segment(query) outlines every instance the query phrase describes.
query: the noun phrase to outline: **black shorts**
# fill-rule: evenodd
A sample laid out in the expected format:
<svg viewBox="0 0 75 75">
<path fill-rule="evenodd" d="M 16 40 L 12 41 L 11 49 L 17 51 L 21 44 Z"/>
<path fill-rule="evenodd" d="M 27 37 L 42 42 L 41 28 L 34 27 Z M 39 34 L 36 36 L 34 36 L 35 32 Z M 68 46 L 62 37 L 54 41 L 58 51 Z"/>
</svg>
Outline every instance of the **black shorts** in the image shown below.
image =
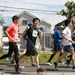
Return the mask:
<svg viewBox="0 0 75 75">
<path fill-rule="evenodd" d="M 61 43 L 58 45 L 59 44 L 54 44 L 54 48 L 53 51 L 59 51 L 63 49 L 63 47 Z"/>
<path fill-rule="evenodd" d="M 74 51 L 74 49 L 72 45 L 66 45 L 68 46 L 64 46 L 64 51 L 67 52 Z"/>
<path fill-rule="evenodd" d="M 36 50 L 35 46 L 32 46 L 28 45 L 27 48 L 25 55 L 27 56 L 31 56 L 38 55 L 37 48 Z"/>
</svg>

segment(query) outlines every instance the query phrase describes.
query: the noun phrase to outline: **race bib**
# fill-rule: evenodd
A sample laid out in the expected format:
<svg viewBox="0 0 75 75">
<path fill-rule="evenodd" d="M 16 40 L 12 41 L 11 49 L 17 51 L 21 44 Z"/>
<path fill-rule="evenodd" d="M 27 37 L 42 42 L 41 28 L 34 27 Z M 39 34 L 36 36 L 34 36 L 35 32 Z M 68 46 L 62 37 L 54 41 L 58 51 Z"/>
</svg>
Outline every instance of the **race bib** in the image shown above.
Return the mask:
<svg viewBox="0 0 75 75">
<path fill-rule="evenodd" d="M 35 30 L 33 30 L 33 34 L 32 35 L 33 37 L 37 37 L 38 32 Z"/>
<path fill-rule="evenodd" d="M 14 34 L 16 40 L 17 38 L 18 40 L 18 34 Z"/>
</svg>

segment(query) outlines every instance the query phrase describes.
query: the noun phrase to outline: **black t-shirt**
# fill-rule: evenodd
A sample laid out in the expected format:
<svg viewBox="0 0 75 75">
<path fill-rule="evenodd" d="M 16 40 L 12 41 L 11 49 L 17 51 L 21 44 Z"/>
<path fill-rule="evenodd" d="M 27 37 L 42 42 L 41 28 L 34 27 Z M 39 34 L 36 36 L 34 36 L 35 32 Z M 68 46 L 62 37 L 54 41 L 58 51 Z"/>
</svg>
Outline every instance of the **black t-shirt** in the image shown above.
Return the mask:
<svg viewBox="0 0 75 75">
<path fill-rule="evenodd" d="M 31 27 L 27 30 L 27 34 L 28 38 L 27 41 L 27 45 L 35 46 L 36 41 L 38 34 L 38 28 L 36 28 L 32 25 L 28 26 Z"/>
</svg>

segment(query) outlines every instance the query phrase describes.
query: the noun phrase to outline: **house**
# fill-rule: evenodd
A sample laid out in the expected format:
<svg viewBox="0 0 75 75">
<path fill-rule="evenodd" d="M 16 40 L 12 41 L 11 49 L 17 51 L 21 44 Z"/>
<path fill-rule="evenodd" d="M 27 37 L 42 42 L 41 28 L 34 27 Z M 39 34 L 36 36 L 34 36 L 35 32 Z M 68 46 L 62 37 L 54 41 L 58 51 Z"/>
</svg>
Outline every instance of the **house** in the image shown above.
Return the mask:
<svg viewBox="0 0 75 75">
<path fill-rule="evenodd" d="M 44 47 L 51 48 L 51 44 L 52 46 L 51 41 L 51 32 L 50 34 L 51 30 L 51 24 L 50 24 L 45 21 L 41 21 L 40 25 L 40 29 L 43 31 L 43 36 L 41 40 L 42 47 L 46 48 Z"/>
<path fill-rule="evenodd" d="M 51 35 L 50 30 L 51 26 L 52 25 L 46 22 L 41 20 L 40 27 L 38 27 L 42 30 L 43 36 L 41 40 L 40 41 L 37 37 L 37 40 L 36 45 L 37 43 L 40 47 L 40 49 L 43 48 L 47 47 L 50 48 L 51 46 L 51 42 L 50 44 L 51 40 L 51 36 L 50 38 Z M 25 11 L 23 12 L 22 12 L 18 14 L 16 14 L 20 17 L 19 22 L 19 29 L 20 27 L 19 34 L 21 34 L 22 36 L 22 34 L 25 29 L 27 24 L 28 25 L 30 23 L 32 23 L 33 18 L 36 18 L 38 16 L 35 16 Z M 5 48 L 9 47 L 6 45 L 8 45 L 7 42 L 8 40 L 6 35 L 4 35 L 3 41 L 6 46 L 2 47 Z M 5 31 L 7 27 L 8 26 L 4 26 L 3 30 L 4 29 L 3 31 Z M 25 40 L 23 38 L 19 39 L 25 43 Z M 21 49 L 25 46 L 23 45 L 24 44 L 20 45 Z M 38 42 L 41 41 L 41 43 Z M 5 40 L 6 40 L 6 41 L 5 42 Z"/>
<path fill-rule="evenodd" d="M 63 25 L 65 28 L 65 24 L 64 24 L 67 19 L 66 17 L 66 19 L 56 24 L 54 28 L 55 28 L 56 30 L 57 26 Z M 75 21 L 75 16 L 72 16 L 71 21 Z M 72 31 L 74 31 L 75 30 L 75 26 L 74 24 Z"/>
</svg>

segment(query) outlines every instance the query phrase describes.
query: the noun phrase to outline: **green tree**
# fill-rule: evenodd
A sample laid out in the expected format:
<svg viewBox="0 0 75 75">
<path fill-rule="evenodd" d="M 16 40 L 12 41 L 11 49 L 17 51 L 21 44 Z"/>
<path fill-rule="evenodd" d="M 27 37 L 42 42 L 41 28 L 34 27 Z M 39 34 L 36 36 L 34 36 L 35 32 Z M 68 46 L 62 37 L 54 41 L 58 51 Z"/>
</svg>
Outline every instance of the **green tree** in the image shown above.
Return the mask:
<svg viewBox="0 0 75 75">
<path fill-rule="evenodd" d="M 65 4 L 66 8 L 66 10 L 62 9 L 60 12 L 60 14 L 67 17 L 67 18 L 71 18 L 72 15 L 75 14 L 75 3 L 73 1 L 69 2 L 71 1 L 67 1 Z M 75 29 L 75 25 L 73 25 L 73 31 Z"/>
<path fill-rule="evenodd" d="M 66 10 L 62 9 L 60 12 L 60 14 L 67 17 L 68 18 L 70 18 L 73 13 L 74 15 L 75 11 L 75 3 L 73 1 L 69 2 L 71 1 L 67 1 L 65 4 L 66 8 Z"/>
</svg>

